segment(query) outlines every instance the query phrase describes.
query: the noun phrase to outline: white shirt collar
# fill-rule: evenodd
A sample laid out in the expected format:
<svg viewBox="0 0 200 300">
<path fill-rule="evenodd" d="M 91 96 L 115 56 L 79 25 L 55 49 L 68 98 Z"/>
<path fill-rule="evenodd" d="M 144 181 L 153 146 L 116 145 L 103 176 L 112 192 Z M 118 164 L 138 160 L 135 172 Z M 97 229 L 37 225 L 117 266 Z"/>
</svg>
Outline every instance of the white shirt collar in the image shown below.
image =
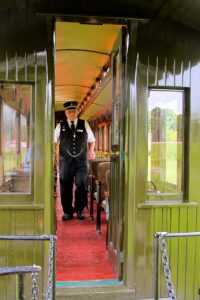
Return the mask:
<svg viewBox="0 0 200 300">
<path fill-rule="evenodd" d="M 78 119 L 77 117 L 74 121 L 74 125 L 76 128 L 77 125 Z M 67 121 L 70 128 L 71 126 L 71 122 L 68 118 Z"/>
</svg>

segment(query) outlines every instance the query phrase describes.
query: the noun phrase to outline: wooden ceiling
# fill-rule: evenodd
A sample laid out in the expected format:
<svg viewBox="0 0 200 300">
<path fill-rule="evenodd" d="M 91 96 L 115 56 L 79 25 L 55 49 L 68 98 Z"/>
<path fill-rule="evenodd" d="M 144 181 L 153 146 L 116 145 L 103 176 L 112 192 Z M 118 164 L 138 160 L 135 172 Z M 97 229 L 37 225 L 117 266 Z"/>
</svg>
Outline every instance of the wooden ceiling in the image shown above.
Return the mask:
<svg viewBox="0 0 200 300">
<path fill-rule="evenodd" d="M 113 46 L 121 30 L 121 25 L 93 25 L 64 22 L 56 22 L 56 46 L 55 69 L 55 110 L 58 111 L 63 110 L 63 103 L 70 100 L 75 100 L 80 103 L 87 97 L 90 92 L 92 87 L 94 87 L 97 80 L 101 76 L 103 67 L 108 66 L 113 48 Z M 102 91 L 102 93 L 98 93 L 98 103 L 96 103 L 94 98 L 93 105 L 84 114 L 84 118 L 88 119 L 99 108 L 109 105 L 112 98 L 112 84 L 110 81 Z"/>
</svg>

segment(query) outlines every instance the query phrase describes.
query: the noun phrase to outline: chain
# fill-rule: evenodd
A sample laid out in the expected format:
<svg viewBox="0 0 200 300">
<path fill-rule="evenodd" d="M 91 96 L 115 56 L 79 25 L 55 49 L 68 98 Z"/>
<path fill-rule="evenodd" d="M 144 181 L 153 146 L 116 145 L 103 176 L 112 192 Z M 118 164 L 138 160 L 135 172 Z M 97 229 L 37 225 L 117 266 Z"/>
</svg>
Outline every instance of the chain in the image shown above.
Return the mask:
<svg viewBox="0 0 200 300">
<path fill-rule="evenodd" d="M 39 275 L 38 277 L 38 272 L 33 272 L 32 274 L 31 272 L 32 286 L 32 300 L 37 300 L 38 298 L 39 289 L 38 284 L 38 279 Z"/>
<path fill-rule="evenodd" d="M 54 241 L 53 237 L 50 237 L 50 244 L 49 261 L 48 278 L 47 289 L 46 300 L 51 300 L 52 287 L 53 281 L 53 272 L 54 256 Z"/>
<path fill-rule="evenodd" d="M 164 272 L 165 280 L 166 278 L 166 283 L 168 291 L 170 298 L 170 300 L 177 300 L 175 293 L 174 287 L 171 278 L 171 273 L 169 265 L 169 260 L 167 254 L 167 245 L 162 235 L 159 238 L 160 251 L 161 251 L 162 256 L 162 260 Z"/>
<path fill-rule="evenodd" d="M 71 154 L 67 148 L 67 150 L 68 154 L 72 157 L 75 158 L 79 156 L 80 156 L 81 152 L 82 154 L 83 149 L 81 149 L 81 151 L 76 155 Z"/>
</svg>

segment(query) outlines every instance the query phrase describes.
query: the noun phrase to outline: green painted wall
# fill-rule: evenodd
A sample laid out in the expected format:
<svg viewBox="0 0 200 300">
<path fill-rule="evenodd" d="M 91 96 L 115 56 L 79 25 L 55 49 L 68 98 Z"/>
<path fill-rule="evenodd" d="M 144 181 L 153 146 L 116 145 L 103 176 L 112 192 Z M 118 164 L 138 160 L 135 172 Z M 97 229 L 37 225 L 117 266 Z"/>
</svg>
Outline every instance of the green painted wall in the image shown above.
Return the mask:
<svg viewBox="0 0 200 300">
<path fill-rule="evenodd" d="M 33 193 L 28 196 L 23 195 L 23 204 L 19 199 L 20 195 L 0 195 L 0 218 L 1 222 L 0 231 L 0 235 L 30 235 L 51 234 L 55 233 L 54 201 L 53 194 L 53 148 L 52 141 L 54 125 L 53 104 L 53 25 L 46 18 L 37 16 L 34 10 L 29 9 L 25 10 L 0 12 L 0 38 L 1 42 L 0 51 L 0 81 L 31 81 L 34 85 L 34 120 L 32 126 L 34 127 L 33 148 L 34 173 L 33 188 Z M 20 242 L 4 242 L 0 242 L 1 251 L 0 260 L 2 266 L 28 265 L 37 264 L 43 267 L 40 276 L 40 292 L 45 291 L 47 282 L 47 270 L 49 250 L 48 242 Z M 14 292 L 15 281 L 14 277 L 9 279 L 1 277 L 0 284 L 0 291 L 1 299 L 11 299 Z M 31 284 L 30 279 L 27 274 L 27 286 L 30 286 L 29 292 L 31 292 Z M 8 74 L 6 79 L 6 57 L 7 55 Z M 18 74 L 16 77 L 16 56 L 18 67 Z M 31 298 L 30 293 L 26 298 Z"/>
<path fill-rule="evenodd" d="M 200 231 L 199 222 L 199 184 L 200 162 L 198 155 L 198 151 L 200 144 L 199 116 L 200 106 L 200 91 L 198 87 L 198 79 L 200 75 L 199 59 L 200 34 L 176 23 L 162 20 L 163 21 L 152 21 L 148 24 L 140 24 L 138 30 L 134 29 L 135 25 L 131 27 L 133 46 L 129 53 L 128 58 L 130 64 L 127 69 L 129 83 L 127 91 L 130 97 L 129 116 L 127 122 L 127 156 L 126 193 L 127 199 L 125 209 L 126 213 L 125 230 L 128 234 L 125 238 L 125 277 L 127 285 L 136 289 L 136 299 L 153 298 L 154 292 L 154 244 L 153 235 L 156 231 L 179 232 L 187 232 Z M 189 125 L 189 148 L 187 160 L 189 165 L 187 179 L 188 203 L 163 205 L 159 203 L 148 205 L 146 201 L 147 169 L 147 110 L 148 86 L 156 86 L 167 87 L 188 87 L 190 92 L 191 113 L 187 121 Z M 198 251 L 200 240 L 194 238 L 169 241 L 169 252 L 172 280 L 176 290 L 178 299 L 194 299 L 198 297 L 199 277 L 199 264 Z M 162 277 L 161 284 L 161 296 L 166 298 L 167 292 L 165 281 Z"/>
<path fill-rule="evenodd" d="M 200 136 L 199 117 L 200 107 L 198 81 L 200 71 L 199 64 L 199 50 L 200 38 L 199 34 L 183 26 L 166 21 L 158 22 L 152 22 L 148 24 L 131 26 L 130 42 L 131 48 L 128 55 L 127 80 L 126 126 L 125 191 L 125 224 L 124 279 L 127 286 L 136 288 L 136 299 L 153 297 L 153 232 L 158 231 L 200 231 L 199 216 L 199 177 L 200 169 L 199 150 Z M 6 68 L 5 58 L 7 53 L 9 65 L 8 80 L 15 80 L 15 56 L 17 51 L 19 64 L 19 80 L 24 80 L 25 68 L 24 64 L 26 52 L 28 80 L 35 81 L 35 138 L 34 193 L 32 199 L 23 205 L 16 203 L 17 199 L 6 200 L 0 197 L 0 217 L 1 223 L 0 234 L 31 234 L 54 233 L 53 171 L 53 149 L 52 145 L 53 125 L 53 27 L 52 20 L 35 13 L 47 8 L 47 3 L 32 2 L 27 10 L 6 11 L 0 13 L 0 80 L 5 80 Z M 189 204 L 164 206 L 160 205 L 145 205 L 146 197 L 147 162 L 146 121 L 146 114 L 147 88 L 148 84 L 154 84 L 170 86 L 174 84 L 175 77 L 175 85 L 188 87 L 191 91 L 191 99 L 189 162 Z M 199 241 L 193 239 L 191 242 L 173 240 L 170 245 L 170 258 L 172 262 L 172 275 L 178 299 L 184 300 L 197 298 L 197 290 L 199 282 L 199 259 L 197 255 L 199 247 Z M 32 245 L 23 248 L 12 242 L 5 247 L 1 242 L 1 266 L 5 265 L 31 262 L 33 254 L 32 249 L 35 247 L 34 261 L 44 266 L 43 258 L 47 253 L 47 247 L 38 247 Z M 9 299 L 14 292 L 10 287 L 14 279 L 0 280 L 0 291 L 1 299 Z M 63 7 L 60 2 L 50 1 L 48 9 L 53 12 L 57 10 L 60 12 Z M 165 284 L 162 280 L 162 295 L 166 295 Z M 90 13 L 96 12 L 96 6 L 90 6 Z M 42 281 L 41 291 L 46 289 Z M 66 8 L 62 13 L 69 13 Z M 181 263 L 186 258 L 185 265 Z M 16 205 L 11 205 L 13 200 Z"/>
</svg>

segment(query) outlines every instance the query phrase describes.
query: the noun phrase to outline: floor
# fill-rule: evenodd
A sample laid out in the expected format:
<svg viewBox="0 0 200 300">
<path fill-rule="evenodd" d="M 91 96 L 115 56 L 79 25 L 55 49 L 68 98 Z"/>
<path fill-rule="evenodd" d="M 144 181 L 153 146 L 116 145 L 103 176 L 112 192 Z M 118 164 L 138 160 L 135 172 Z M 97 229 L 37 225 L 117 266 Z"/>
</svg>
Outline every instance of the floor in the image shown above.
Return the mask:
<svg viewBox="0 0 200 300">
<path fill-rule="evenodd" d="M 102 212 L 102 231 L 100 236 L 96 230 L 96 221 L 89 218 L 89 210 L 85 208 L 85 214 L 86 218 L 83 220 L 78 220 L 76 216 L 71 220 L 62 221 L 62 208 L 60 202 L 59 192 L 58 190 L 56 200 L 57 224 L 57 243 L 56 266 L 56 282 L 70 281 L 113 280 L 117 279 L 115 273 L 108 259 L 106 248 L 106 223 L 105 212 Z"/>
</svg>

